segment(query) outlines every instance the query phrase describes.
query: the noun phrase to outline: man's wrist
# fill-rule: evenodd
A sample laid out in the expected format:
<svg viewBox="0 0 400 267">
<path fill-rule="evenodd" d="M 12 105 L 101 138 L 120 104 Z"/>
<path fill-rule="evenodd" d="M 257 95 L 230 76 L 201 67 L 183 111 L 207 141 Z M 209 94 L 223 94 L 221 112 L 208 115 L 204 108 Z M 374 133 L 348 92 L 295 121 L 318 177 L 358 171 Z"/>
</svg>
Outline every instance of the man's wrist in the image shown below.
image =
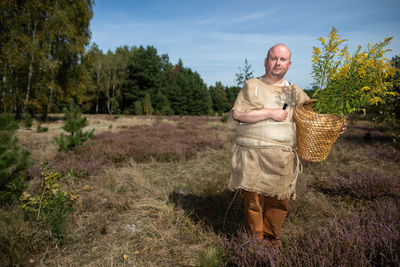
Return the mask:
<svg viewBox="0 0 400 267">
<path fill-rule="evenodd" d="M 263 114 L 264 120 L 269 119 L 272 117 L 272 113 L 271 109 L 264 108 L 263 111 L 264 111 Z"/>
</svg>

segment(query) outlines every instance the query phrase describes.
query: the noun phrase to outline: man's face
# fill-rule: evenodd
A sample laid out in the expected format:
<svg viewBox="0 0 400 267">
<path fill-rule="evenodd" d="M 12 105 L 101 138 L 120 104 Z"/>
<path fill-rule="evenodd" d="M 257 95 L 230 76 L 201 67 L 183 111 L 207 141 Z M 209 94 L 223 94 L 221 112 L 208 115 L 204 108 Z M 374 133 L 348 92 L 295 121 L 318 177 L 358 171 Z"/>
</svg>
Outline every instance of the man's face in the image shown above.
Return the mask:
<svg viewBox="0 0 400 267">
<path fill-rule="evenodd" d="M 266 71 L 266 75 L 272 78 L 280 79 L 284 77 L 291 65 L 290 54 L 290 52 L 286 47 L 282 46 L 279 46 L 272 48 L 269 53 L 269 54 L 265 60 L 264 64 Z"/>
</svg>

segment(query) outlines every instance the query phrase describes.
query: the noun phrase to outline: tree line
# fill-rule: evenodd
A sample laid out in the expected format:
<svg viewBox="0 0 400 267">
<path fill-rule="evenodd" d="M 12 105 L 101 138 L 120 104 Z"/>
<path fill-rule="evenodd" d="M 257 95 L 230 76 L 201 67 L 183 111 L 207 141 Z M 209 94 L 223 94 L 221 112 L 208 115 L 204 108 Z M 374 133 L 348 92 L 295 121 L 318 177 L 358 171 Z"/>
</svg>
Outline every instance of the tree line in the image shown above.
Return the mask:
<svg viewBox="0 0 400 267">
<path fill-rule="evenodd" d="M 85 112 L 114 114 L 118 113 L 142 115 L 207 115 L 226 112 L 232 107 L 234 99 L 240 89 L 238 86 L 227 87 L 218 82 L 213 86 L 207 87 L 200 75 L 184 65 L 181 59 L 175 64 L 170 62 L 168 54 L 159 55 L 156 48 L 152 46 L 145 47 L 141 46 L 136 47 L 120 46 L 114 51 L 102 52 L 97 45 L 93 44 L 89 49 L 84 60 L 91 78 L 87 85 L 88 89 L 83 102 Z"/>
<path fill-rule="evenodd" d="M 164 115 L 207 115 L 226 112 L 230 109 L 239 90 L 239 86 L 225 87 L 219 81 L 213 86 L 207 86 L 198 73 L 183 65 L 180 59 L 175 65 L 170 62 L 168 54 L 159 54 L 154 46 L 121 46 L 112 51 L 103 52 L 95 43 L 89 47 L 90 39 L 89 23 L 93 15 L 94 0 L 78 0 L 62 1 L 40 0 L 36 1 L 20 0 L 2 0 L 0 4 L 0 40 L 1 44 L 0 51 L 0 112 L 12 112 L 18 120 L 26 113 L 46 119 L 49 113 L 58 113 L 73 100 L 78 103 L 84 113 L 90 113 Z"/>
</svg>

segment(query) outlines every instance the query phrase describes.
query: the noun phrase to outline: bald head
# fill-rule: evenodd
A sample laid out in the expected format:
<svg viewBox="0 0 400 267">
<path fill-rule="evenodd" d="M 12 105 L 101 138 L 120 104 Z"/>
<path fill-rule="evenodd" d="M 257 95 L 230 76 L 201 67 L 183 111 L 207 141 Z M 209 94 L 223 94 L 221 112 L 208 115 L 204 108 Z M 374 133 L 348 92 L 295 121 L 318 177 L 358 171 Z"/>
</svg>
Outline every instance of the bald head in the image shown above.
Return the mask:
<svg viewBox="0 0 400 267">
<path fill-rule="evenodd" d="M 274 53 L 281 52 L 279 53 L 287 54 L 290 61 L 291 57 L 291 52 L 289 48 L 284 44 L 282 43 L 280 43 L 275 45 L 268 50 L 267 58 L 269 58 L 271 54 L 271 52 Z"/>
</svg>

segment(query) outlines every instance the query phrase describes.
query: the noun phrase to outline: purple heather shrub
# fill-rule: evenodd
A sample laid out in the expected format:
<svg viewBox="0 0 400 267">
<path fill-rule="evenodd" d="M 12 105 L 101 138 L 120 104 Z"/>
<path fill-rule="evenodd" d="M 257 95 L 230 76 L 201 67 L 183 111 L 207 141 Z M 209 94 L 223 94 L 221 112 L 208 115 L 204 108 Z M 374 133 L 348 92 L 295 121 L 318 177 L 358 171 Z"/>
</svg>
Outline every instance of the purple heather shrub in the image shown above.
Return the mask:
<svg viewBox="0 0 400 267">
<path fill-rule="evenodd" d="M 285 266 L 293 265 L 300 266 L 399 266 L 400 260 L 400 252 L 399 248 L 400 240 L 400 229 L 399 224 L 400 216 L 400 212 L 395 202 L 387 201 L 374 203 L 371 207 L 360 208 L 360 213 L 348 218 L 342 218 L 338 216 L 328 219 L 327 223 L 316 229 L 310 229 L 299 235 L 287 236 L 284 240 L 284 249 L 282 258 Z"/>
<path fill-rule="evenodd" d="M 367 170 L 367 169 L 361 172 L 349 172 L 344 175 L 337 175 L 330 177 L 327 182 L 318 182 L 314 183 L 315 187 L 325 193 L 333 195 L 347 195 L 356 198 L 368 199 L 370 200 L 382 197 L 391 197 L 400 198 L 400 179 L 385 171 L 381 171 Z"/>
<path fill-rule="evenodd" d="M 185 116 L 184 118 L 185 122 L 190 124 L 197 125 L 201 125 L 210 122 L 218 122 L 222 119 L 220 117 L 210 116 L 212 117 L 202 116 Z"/>
<path fill-rule="evenodd" d="M 237 232 L 236 236 L 232 236 L 230 239 L 226 238 L 223 239 L 224 249 L 225 249 L 229 264 L 235 266 L 278 266 L 280 259 L 280 251 L 279 247 L 271 245 L 266 245 L 265 241 L 257 238 L 252 237 L 246 230 L 242 229 Z"/>
<path fill-rule="evenodd" d="M 243 231 L 237 233 L 237 235 L 229 239 L 225 238 L 224 245 L 229 264 L 236 266 L 400 266 L 400 211 L 396 202 L 386 200 L 373 203 L 367 207 L 362 207 L 351 216 L 347 217 L 336 215 L 320 223 L 319 227 L 298 226 L 298 230 L 282 236 L 282 245 L 278 247 L 265 246 L 262 241 L 252 238 Z"/>
<path fill-rule="evenodd" d="M 211 132 L 194 125 L 189 125 L 181 123 L 177 126 L 165 123 L 161 123 L 153 126 L 148 126 L 144 125 L 135 127 L 117 132 L 108 132 L 97 135 L 91 140 L 92 144 L 85 146 L 79 147 L 72 151 L 58 153 L 54 160 L 50 163 L 49 167 L 61 173 L 66 173 L 72 170 L 76 173 L 83 175 L 90 175 L 95 174 L 105 167 L 125 163 L 128 159 L 132 159 L 138 162 L 146 162 L 152 160 L 164 162 L 194 159 L 198 152 L 210 149 L 217 149 L 222 147 L 223 141 L 213 136 Z"/>
<path fill-rule="evenodd" d="M 397 162 L 400 162 L 400 150 L 396 149 L 391 150 L 393 151 L 388 151 L 388 149 L 380 149 L 378 148 L 373 151 L 374 152 L 368 153 L 368 155 L 370 158 L 378 161 L 379 160 L 385 160 Z"/>
</svg>

